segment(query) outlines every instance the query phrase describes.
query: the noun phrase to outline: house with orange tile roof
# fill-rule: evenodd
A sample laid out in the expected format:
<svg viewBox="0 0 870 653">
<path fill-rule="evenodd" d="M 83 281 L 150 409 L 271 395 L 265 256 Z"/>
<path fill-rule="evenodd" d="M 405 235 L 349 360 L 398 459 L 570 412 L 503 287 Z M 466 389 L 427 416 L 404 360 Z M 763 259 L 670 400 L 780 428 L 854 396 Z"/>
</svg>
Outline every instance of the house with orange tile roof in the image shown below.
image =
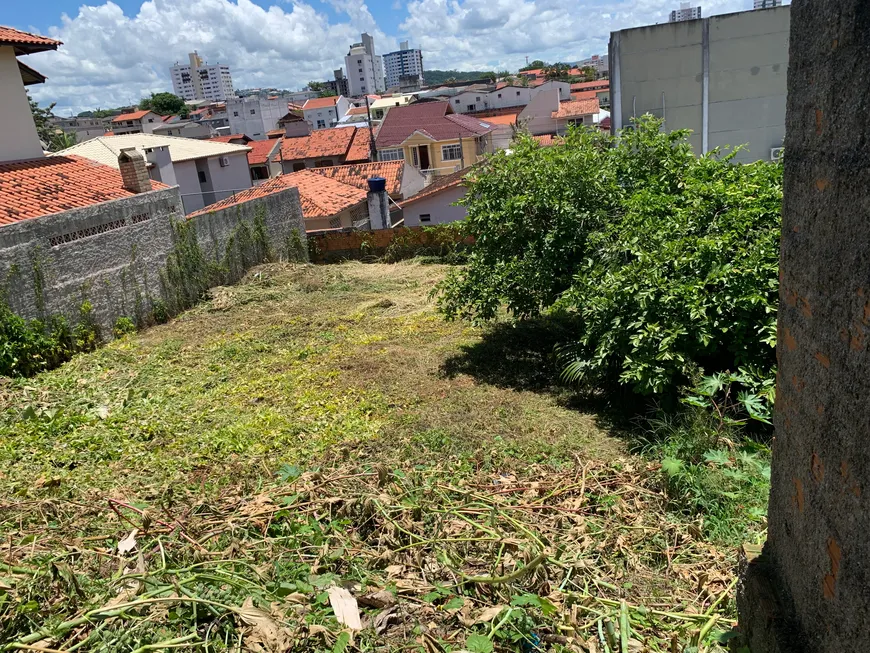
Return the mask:
<svg viewBox="0 0 870 653">
<path fill-rule="evenodd" d="M 282 170 L 278 157 L 282 143 L 281 137 L 255 141 L 250 141 L 247 146 L 251 148 L 247 155 L 252 184 L 257 185 L 271 178 L 280 175 Z"/>
<path fill-rule="evenodd" d="M 303 118 L 310 126 L 312 130 L 320 130 L 334 127 L 338 122 L 347 112 L 351 105 L 347 99 L 340 95 L 330 97 L 314 98 L 307 100 L 302 108 Z"/>
<path fill-rule="evenodd" d="M 326 167 L 348 163 L 369 161 L 371 157 L 371 142 L 369 129 L 349 126 L 313 131 L 310 135 L 283 139 L 281 150 L 278 156 L 284 173 L 296 172 L 307 168 Z"/>
<path fill-rule="evenodd" d="M 153 133 L 154 129 L 162 125 L 163 121 L 161 116 L 149 110 L 138 110 L 133 112 L 122 114 L 113 118 L 111 124 L 111 131 L 116 135 L 135 133 Z"/>
<path fill-rule="evenodd" d="M 425 179 L 421 173 L 404 161 L 388 161 L 384 162 L 371 162 L 319 168 L 312 168 L 313 172 L 359 188 L 363 190 L 369 189 L 367 180 L 373 177 L 383 177 L 386 181 L 386 191 L 390 199 L 394 202 L 399 202 L 421 191 L 425 185 Z"/>
<path fill-rule="evenodd" d="M 604 117 L 610 114 L 600 112 L 597 98 L 560 102 L 557 90 L 551 90 L 537 94 L 529 105 L 524 108 L 517 118 L 517 125 L 534 136 L 546 134 L 564 134 L 570 125 L 579 125 L 594 126 Z"/>
<path fill-rule="evenodd" d="M 466 169 L 436 179 L 418 193 L 399 203 L 402 215 L 403 225 L 407 227 L 429 226 L 457 221 L 465 219 L 467 214 L 466 207 L 454 204 L 466 195 L 467 189 L 464 182 L 470 170 Z"/>
</svg>

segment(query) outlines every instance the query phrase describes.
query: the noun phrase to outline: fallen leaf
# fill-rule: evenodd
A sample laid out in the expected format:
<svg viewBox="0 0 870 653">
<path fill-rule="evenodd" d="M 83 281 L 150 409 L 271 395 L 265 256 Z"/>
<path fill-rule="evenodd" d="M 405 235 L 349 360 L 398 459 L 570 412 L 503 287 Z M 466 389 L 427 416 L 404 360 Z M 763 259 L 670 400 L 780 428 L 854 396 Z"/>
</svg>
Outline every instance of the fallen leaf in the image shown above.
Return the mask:
<svg viewBox="0 0 870 653">
<path fill-rule="evenodd" d="M 394 605 L 396 603 L 396 599 L 392 592 L 385 590 L 381 590 L 377 592 L 367 594 L 358 598 L 357 601 L 364 606 L 376 608 L 380 609 Z"/>
<path fill-rule="evenodd" d="M 421 643 L 427 653 L 445 653 L 445 649 L 441 646 L 437 640 L 427 633 L 423 633 L 421 636 Z"/>
<path fill-rule="evenodd" d="M 393 606 L 383 611 L 376 616 L 373 623 L 374 629 L 376 634 L 379 635 L 383 634 L 391 625 L 394 625 L 400 622 L 400 617 L 397 611 L 397 606 Z"/>
<path fill-rule="evenodd" d="M 237 613 L 244 624 L 251 627 L 251 631 L 244 637 L 249 648 L 258 645 L 260 649 L 273 653 L 281 653 L 289 648 L 292 642 L 288 631 L 282 627 L 266 612 L 254 606 L 253 599 L 248 596 Z"/>
<path fill-rule="evenodd" d="M 118 550 L 119 554 L 124 554 L 128 553 L 136 548 L 137 543 L 135 537 L 139 530 L 134 528 L 126 538 L 118 542 Z"/>
<path fill-rule="evenodd" d="M 490 621 L 500 614 L 505 609 L 506 605 L 498 605 L 483 609 L 474 621 L 474 624 L 486 623 Z"/>
<path fill-rule="evenodd" d="M 354 630 L 362 630 L 359 610 L 356 600 L 349 591 L 341 587 L 333 586 L 327 590 L 329 600 L 338 621 L 340 623 Z"/>
</svg>

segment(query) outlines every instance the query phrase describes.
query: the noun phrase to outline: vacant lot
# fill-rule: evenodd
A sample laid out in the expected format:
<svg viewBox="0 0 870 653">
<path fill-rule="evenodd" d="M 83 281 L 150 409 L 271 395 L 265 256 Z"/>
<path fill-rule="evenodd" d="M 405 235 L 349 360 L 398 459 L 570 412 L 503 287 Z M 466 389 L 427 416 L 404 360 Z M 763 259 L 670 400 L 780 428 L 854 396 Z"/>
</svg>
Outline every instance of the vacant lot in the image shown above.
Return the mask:
<svg viewBox="0 0 870 653">
<path fill-rule="evenodd" d="M 702 540 L 697 529 L 666 512 L 657 465 L 629 455 L 591 405 L 552 385 L 551 333 L 499 324 L 484 330 L 442 321 L 429 295 L 445 269 L 417 264 L 336 266 L 262 266 L 237 287 L 216 289 L 210 300 L 170 323 L 118 341 L 36 378 L 0 385 L 0 649 L 142 651 L 174 647 L 189 650 L 474 650 L 680 650 L 709 641 L 730 626 L 732 554 Z M 362 630 L 355 629 L 356 606 L 342 615 L 343 588 L 358 599 Z"/>
</svg>

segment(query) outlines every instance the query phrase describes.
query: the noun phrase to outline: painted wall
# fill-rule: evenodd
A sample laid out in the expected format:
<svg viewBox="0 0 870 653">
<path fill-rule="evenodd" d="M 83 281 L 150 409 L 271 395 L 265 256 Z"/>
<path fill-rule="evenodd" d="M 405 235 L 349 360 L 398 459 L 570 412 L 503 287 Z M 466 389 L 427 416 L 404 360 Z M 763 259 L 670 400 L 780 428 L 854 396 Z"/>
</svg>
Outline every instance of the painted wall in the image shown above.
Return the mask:
<svg viewBox="0 0 870 653">
<path fill-rule="evenodd" d="M 0 277 L 6 285 L 6 295 L 13 311 L 28 319 L 44 319 L 53 315 L 65 315 L 73 324 L 77 321 L 82 303 L 86 300 L 93 304 L 95 320 L 101 325 L 103 336 L 110 339 L 112 326 L 119 317 L 145 319 L 155 301 L 168 298 L 160 277 L 176 241 L 172 222 L 184 221 L 178 188 L 172 188 L 15 223 L 0 228 Z M 242 221 L 251 223 L 258 214 L 263 218 L 270 243 L 277 256 L 294 229 L 303 236 L 301 207 L 296 189 L 287 190 L 195 218 L 193 222 L 200 248 L 207 257 L 221 257 L 230 236 Z"/>
<path fill-rule="evenodd" d="M 529 131 L 532 135 L 551 134 L 557 133 L 559 126 L 558 120 L 552 118 L 552 113 L 559 109 L 559 98 L 557 89 L 537 93 L 530 103 L 518 116 L 517 123 Z"/>
<path fill-rule="evenodd" d="M 0 50 L 0 117 L 0 162 L 39 158 L 44 155 L 35 126 L 13 48 L 4 46 Z"/>
<path fill-rule="evenodd" d="M 267 138 L 267 132 L 276 128 L 278 122 L 287 112 L 287 98 L 280 98 L 273 100 L 255 97 L 231 99 L 227 99 L 227 115 L 230 127 L 230 133 L 236 134 L 243 133 L 255 140 L 263 140 Z"/>
<path fill-rule="evenodd" d="M 420 134 L 414 134 L 405 141 L 403 146 L 405 161 L 415 168 L 412 148 L 419 146 L 428 146 L 430 161 L 430 168 L 454 168 L 458 170 L 464 163 L 464 167 L 474 164 L 478 160 L 476 140 L 471 138 L 462 138 L 463 160 L 444 160 L 442 156 L 442 146 L 461 143 L 459 139 L 454 139 L 435 142 Z"/>
<path fill-rule="evenodd" d="M 558 91 L 560 101 L 565 101 L 570 99 L 570 86 L 567 82 L 553 81 L 549 81 L 532 89 L 532 97 L 533 97 L 540 93 L 554 90 Z"/>
<path fill-rule="evenodd" d="M 208 166 L 208 171 L 215 194 L 215 201 L 219 201 L 230 196 L 235 192 L 252 187 L 246 153 L 243 152 L 227 156 L 229 165 L 224 167 L 220 166 L 219 157 L 210 157 L 205 160 Z"/>
<path fill-rule="evenodd" d="M 461 93 L 450 99 L 450 105 L 454 112 L 459 113 L 465 113 L 473 111 L 481 111 L 490 108 L 489 99 L 489 93 L 485 91 L 472 91 Z"/>
<path fill-rule="evenodd" d="M 738 154 L 736 161 L 770 160 L 770 148 L 781 146 L 784 135 L 790 5 L 762 11 L 749 11 L 696 20 L 661 24 L 611 33 L 611 81 L 612 127 L 614 131 L 630 123 L 633 116 L 648 113 L 665 118 L 665 129 L 690 129 L 693 133 L 689 139 L 696 153 L 727 145 L 748 144 L 748 149 Z"/>
<path fill-rule="evenodd" d="M 343 97 L 339 97 L 334 106 L 316 109 L 309 109 L 303 111 L 304 120 L 309 123 L 312 130 L 325 129 L 333 127 L 347 112 L 350 107 L 349 101 Z M 324 126 L 318 126 L 318 121 L 324 121 Z"/>
<path fill-rule="evenodd" d="M 508 87 L 489 93 L 489 104 L 490 108 L 503 108 L 517 106 L 525 106 L 531 101 L 533 89 L 526 87 Z"/>
<path fill-rule="evenodd" d="M 204 207 L 204 203 L 202 193 L 202 188 L 199 181 L 195 161 L 173 162 L 173 167 L 177 184 L 178 184 L 181 195 L 183 206 L 183 212 L 186 214 L 196 211 Z"/>
<path fill-rule="evenodd" d="M 180 189 L 185 213 L 191 213 L 232 195 L 234 191 L 244 190 L 252 186 L 246 152 L 228 155 L 229 165 L 225 167 L 220 166 L 219 157 L 214 157 L 173 163 L 176 181 Z M 205 183 L 200 182 L 199 173 L 200 169 L 206 176 Z"/>
<path fill-rule="evenodd" d="M 467 190 L 465 186 L 459 185 L 444 190 L 440 192 L 403 206 L 404 226 L 409 227 L 430 226 L 465 219 L 467 214 L 465 206 L 451 206 L 455 202 L 466 195 Z M 430 222 L 421 222 L 420 215 L 430 215 Z"/>
</svg>

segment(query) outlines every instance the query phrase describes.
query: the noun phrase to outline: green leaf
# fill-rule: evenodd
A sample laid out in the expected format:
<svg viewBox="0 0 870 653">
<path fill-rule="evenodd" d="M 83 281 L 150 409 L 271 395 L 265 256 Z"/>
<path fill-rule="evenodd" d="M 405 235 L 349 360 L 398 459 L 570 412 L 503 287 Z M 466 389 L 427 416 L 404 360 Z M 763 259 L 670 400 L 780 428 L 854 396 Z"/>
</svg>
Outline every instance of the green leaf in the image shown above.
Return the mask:
<svg viewBox="0 0 870 653">
<path fill-rule="evenodd" d="M 466 649 L 472 653 L 492 653 L 493 649 L 494 649 L 492 641 L 486 636 L 478 634 L 470 634 L 466 640 Z"/>
<path fill-rule="evenodd" d="M 453 610 L 462 608 L 465 604 L 465 600 L 460 597 L 454 597 L 442 606 L 447 610 Z"/>
<path fill-rule="evenodd" d="M 661 461 L 662 469 L 668 476 L 673 477 L 677 476 L 683 472 L 685 466 L 682 460 L 670 457 L 666 457 Z"/>
<path fill-rule="evenodd" d="M 346 631 L 342 631 L 338 636 L 334 645 L 332 649 L 332 653 L 344 653 L 348 646 L 350 641 L 350 634 Z"/>
<path fill-rule="evenodd" d="M 299 467 L 295 465 L 283 464 L 278 471 L 278 476 L 282 482 L 294 481 L 302 475 L 302 471 Z"/>
</svg>

